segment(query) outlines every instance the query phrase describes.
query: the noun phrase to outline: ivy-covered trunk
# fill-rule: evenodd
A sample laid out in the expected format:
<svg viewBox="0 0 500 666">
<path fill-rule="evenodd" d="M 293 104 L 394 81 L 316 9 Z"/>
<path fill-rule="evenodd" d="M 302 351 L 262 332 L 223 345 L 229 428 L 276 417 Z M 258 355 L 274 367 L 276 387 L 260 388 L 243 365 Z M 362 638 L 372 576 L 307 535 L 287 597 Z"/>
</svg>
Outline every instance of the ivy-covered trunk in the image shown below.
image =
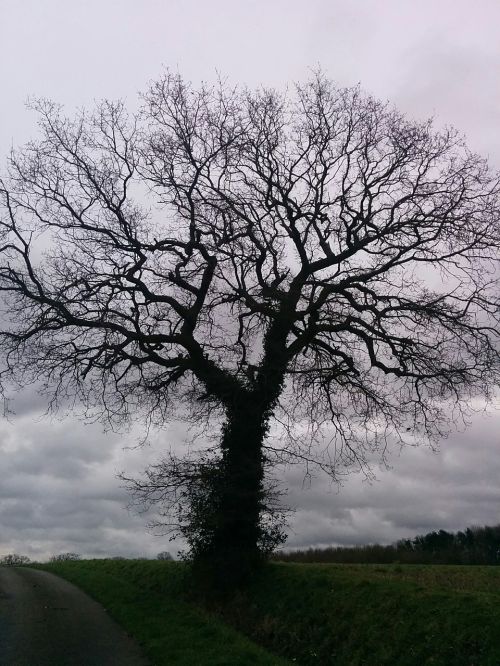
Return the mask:
<svg viewBox="0 0 500 666">
<path fill-rule="evenodd" d="M 258 565 L 261 559 L 260 545 L 261 537 L 261 515 L 264 492 L 263 487 L 264 475 L 262 447 L 266 428 L 263 414 L 254 403 L 232 405 L 228 411 L 222 434 L 222 458 L 214 509 L 212 538 L 204 558 L 215 576 L 215 582 L 219 587 L 237 586 L 243 582 Z"/>
<path fill-rule="evenodd" d="M 210 510 L 203 518 L 206 522 L 206 540 L 194 561 L 210 571 L 212 580 L 220 589 L 240 585 L 251 575 L 263 558 L 262 545 L 264 533 L 261 518 L 266 505 L 266 496 L 264 486 L 264 464 L 263 445 L 268 429 L 270 417 L 282 390 L 288 360 L 286 343 L 296 305 L 296 299 L 282 304 L 280 314 L 270 326 L 265 336 L 263 360 L 259 367 L 251 390 L 235 386 L 232 393 L 225 392 L 226 419 L 223 427 L 221 446 L 221 462 L 211 491 Z"/>
</svg>

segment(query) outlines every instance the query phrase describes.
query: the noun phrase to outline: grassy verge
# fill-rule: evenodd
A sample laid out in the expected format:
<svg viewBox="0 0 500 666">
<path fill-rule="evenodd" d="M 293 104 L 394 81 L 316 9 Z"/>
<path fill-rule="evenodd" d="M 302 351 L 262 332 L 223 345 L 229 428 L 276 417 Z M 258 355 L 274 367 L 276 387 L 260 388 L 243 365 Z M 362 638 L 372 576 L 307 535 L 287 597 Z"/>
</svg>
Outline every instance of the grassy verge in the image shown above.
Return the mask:
<svg viewBox="0 0 500 666">
<path fill-rule="evenodd" d="M 183 600 L 182 565 L 168 562 L 93 560 L 49 564 L 39 567 L 63 577 L 75 584 L 101 603 L 121 626 L 139 642 L 145 654 L 154 666 L 168 665 L 185 666 L 285 666 L 288 662 L 284 659 L 271 654 L 234 629 L 226 625 L 219 619 Z"/>
<path fill-rule="evenodd" d="M 285 662 L 242 638 L 241 632 L 275 654 L 301 665 L 370 666 L 500 666 L 500 567 L 474 567 L 418 565 L 349 565 L 271 564 L 245 594 L 236 596 L 224 605 L 210 607 L 211 616 L 185 601 L 182 579 L 182 565 L 147 561 L 94 561 L 59 564 L 47 568 L 71 580 L 100 600 L 129 632 L 140 640 L 155 664 L 281 664 Z M 240 634 L 221 624 L 220 619 L 233 626 Z"/>
<path fill-rule="evenodd" d="M 436 666 L 500 666 L 500 568 L 416 565 L 397 566 L 361 565 L 312 565 L 282 564 L 271 567 L 243 600 L 233 600 L 232 605 L 219 611 L 259 643 L 305 666 L 314 664 L 342 666 L 419 666 L 429 664 Z"/>
</svg>

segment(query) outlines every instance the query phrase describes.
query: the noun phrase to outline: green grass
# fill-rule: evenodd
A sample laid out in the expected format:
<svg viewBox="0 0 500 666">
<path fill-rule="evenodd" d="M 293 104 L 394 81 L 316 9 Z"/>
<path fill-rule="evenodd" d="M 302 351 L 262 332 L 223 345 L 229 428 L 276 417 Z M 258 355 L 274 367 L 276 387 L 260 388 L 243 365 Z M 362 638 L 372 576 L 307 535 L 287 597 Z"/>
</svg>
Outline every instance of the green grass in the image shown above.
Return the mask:
<svg viewBox="0 0 500 666">
<path fill-rule="evenodd" d="M 418 666 L 425 664 L 448 666 L 498 666 L 500 662 L 500 569 L 486 567 L 339 565 L 279 565 L 267 573 L 253 589 L 246 604 L 252 613 L 243 612 L 238 626 L 249 633 L 260 643 L 279 653 L 295 658 L 299 664 L 373 665 Z M 230 616 L 238 617 L 235 609 Z"/>
<path fill-rule="evenodd" d="M 212 605 L 209 613 L 187 602 L 182 580 L 183 566 L 179 564 L 143 561 L 92 561 L 51 565 L 47 568 L 70 579 L 102 602 L 123 626 L 141 642 L 155 664 L 284 664 L 276 654 L 301 665 L 370 666 L 500 666 L 500 567 L 428 565 L 375 565 L 271 564 L 254 582 L 245 594 L 239 594 L 229 601 Z M 241 634 L 270 650 L 261 651 Z"/>
</svg>

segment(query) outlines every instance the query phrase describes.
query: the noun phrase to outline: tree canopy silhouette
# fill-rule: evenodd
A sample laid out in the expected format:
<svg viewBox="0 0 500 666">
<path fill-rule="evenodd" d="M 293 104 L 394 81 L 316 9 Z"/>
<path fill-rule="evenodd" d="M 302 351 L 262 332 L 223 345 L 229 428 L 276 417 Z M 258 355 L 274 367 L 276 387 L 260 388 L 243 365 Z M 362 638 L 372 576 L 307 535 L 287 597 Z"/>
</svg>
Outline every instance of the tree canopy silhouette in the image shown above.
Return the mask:
<svg viewBox="0 0 500 666">
<path fill-rule="evenodd" d="M 104 102 L 93 111 L 68 119 L 54 102 L 36 101 L 41 137 L 10 156 L 8 173 L 1 182 L 0 290 L 3 296 L 3 375 L 24 383 L 41 379 L 56 398 L 71 396 L 118 423 L 144 410 L 156 423 L 163 423 L 180 404 L 195 418 L 220 417 L 222 424 L 212 516 L 207 517 L 202 550 L 207 559 L 240 571 L 258 561 L 262 524 L 265 464 L 300 462 L 320 466 L 334 476 L 347 467 L 365 467 L 373 451 L 383 453 L 390 438 L 408 442 L 443 434 L 451 417 L 475 396 L 490 397 L 499 377 L 499 180 L 483 159 L 467 150 L 460 135 L 451 129 L 435 132 L 431 122 L 414 122 L 356 89 L 340 89 L 319 74 L 289 94 L 263 89 L 252 92 L 223 85 L 195 87 L 168 73 L 145 92 L 139 113 L 129 116 L 122 103 Z M 175 478 L 163 478 L 162 499 L 176 497 Z M 283 437 L 268 437 L 272 423 L 280 424 Z"/>
</svg>

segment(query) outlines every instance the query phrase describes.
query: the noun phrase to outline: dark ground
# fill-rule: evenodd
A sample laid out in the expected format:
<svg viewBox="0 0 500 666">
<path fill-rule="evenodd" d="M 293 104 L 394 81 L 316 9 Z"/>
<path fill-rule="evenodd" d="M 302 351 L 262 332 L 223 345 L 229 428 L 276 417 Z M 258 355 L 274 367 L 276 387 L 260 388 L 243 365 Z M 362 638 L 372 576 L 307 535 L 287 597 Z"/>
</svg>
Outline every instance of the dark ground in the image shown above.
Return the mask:
<svg viewBox="0 0 500 666">
<path fill-rule="evenodd" d="M 0 665 L 5 666 L 145 666 L 147 662 L 136 643 L 109 617 L 103 607 L 70 583 L 50 573 L 27 568 L 0 567 Z"/>
</svg>

